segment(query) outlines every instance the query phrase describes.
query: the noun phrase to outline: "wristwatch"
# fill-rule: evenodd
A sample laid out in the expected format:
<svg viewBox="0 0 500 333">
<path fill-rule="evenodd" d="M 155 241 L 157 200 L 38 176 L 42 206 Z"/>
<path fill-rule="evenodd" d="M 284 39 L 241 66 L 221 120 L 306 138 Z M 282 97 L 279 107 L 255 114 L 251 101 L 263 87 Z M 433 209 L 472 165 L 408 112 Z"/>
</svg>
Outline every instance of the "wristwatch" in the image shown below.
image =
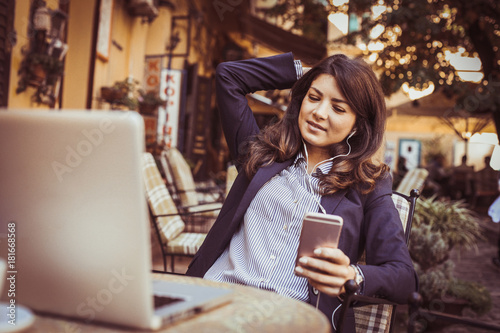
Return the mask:
<svg viewBox="0 0 500 333">
<path fill-rule="evenodd" d="M 358 294 L 362 290 L 364 279 L 363 275 L 361 271 L 357 265 L 351 264 L 350 266 L 354 269 L 355 272 L 355 276 L 354 281 L 357 283 L 358 287 L 358 291 L 355 293 Z"/>
</svg>

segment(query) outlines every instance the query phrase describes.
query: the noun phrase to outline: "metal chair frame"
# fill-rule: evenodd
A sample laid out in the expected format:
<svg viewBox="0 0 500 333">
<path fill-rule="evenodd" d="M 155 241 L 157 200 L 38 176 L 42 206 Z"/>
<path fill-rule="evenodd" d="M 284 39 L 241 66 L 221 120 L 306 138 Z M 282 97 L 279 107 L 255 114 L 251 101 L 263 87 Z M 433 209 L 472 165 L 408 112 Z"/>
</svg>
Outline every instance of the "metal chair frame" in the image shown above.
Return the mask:
<svg viewBox="0 0 500 333">
<path fill-rule="evenodd" d="M 387 304 L 392 306 L 391 320 L 389 326 L 389 332 L 392 332 L 394 325 L 396 308 L 397 304 L 383 299 L 354 294 L 358 290 L 358 286 L 354 280 L 348 280 L 344 286 L 346 291 L 340 310 L 340 318 L 338 324 L 338 332 L 343 332 L 344 328 L 344 324 L 348 308 L 355 302 L 359 302 L 367 305 L 372 304 Z M 401 196 L 409 202 L 409 210 L 405 230 L 405 240 L 408 245 L 415 210 L 416 202 L 420 194 L 419 190 L 412 189 L 409 196 L 393 190 L 393 194 Z"/>
</svg>

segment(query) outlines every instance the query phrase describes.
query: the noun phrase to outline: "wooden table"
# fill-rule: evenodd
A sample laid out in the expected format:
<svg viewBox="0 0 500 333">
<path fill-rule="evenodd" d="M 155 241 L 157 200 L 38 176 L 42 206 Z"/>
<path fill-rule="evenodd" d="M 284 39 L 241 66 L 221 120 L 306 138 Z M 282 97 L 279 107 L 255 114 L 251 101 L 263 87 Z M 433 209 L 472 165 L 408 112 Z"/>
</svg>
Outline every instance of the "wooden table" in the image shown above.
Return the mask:
<svg viewBox="0 0 500 333">
<path fill-rule="evenodd" d="M 331 332 L 331 327 L 326 316 L 307 303 L 281 296 L 275 293 L 251 287 L 221 283 L 179 275 L 161 274 L 153 274 L 154 278 L 189 283 L 206 285 L 232 289 L 234 293 L 232 302 L 227 304 L 166 327 L 158 332 L 187 332 L 191 333 L 206 332 L 302 332 Z M 43 315 L 36 315 L 34 324 L 23 333 L 45 332 L 77 333 L 92 332 L 101 333 L 120 332 L 144 332 L 120 327 L 84 323 L 76 320 L 70 320 Z"/>
</svg>

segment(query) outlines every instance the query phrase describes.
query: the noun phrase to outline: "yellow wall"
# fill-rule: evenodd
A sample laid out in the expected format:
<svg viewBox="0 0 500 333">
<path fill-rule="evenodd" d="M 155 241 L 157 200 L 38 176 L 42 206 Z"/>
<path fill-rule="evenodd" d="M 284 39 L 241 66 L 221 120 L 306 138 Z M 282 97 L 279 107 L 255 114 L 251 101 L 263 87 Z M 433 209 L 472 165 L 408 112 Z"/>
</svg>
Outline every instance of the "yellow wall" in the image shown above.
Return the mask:
<svg viewBox="0 0 500 333">
<path fill-rule="evenodd" d="M 170 30 L 170 15 L 169 10 L 162 7 L 159 9 L 160 15 L 150 24 L 141 17 L 133 17 L 129 15 L 124 0 L 116 0 L 114 5 L 113 12 L 111 34 L 111 42 L 109 60 L 104 60 L 100 58 L 96 58 L 94 80 L 94 98 L 93 106 L 100 108 L 108 108 L 108 104 L 99 102 L 100 90 L 101 86 L 111 86 L 116 81 L 121 81 L 128 78 L 138 81 L 142 84 L 144 73 L 144 63 L 146 54 L 156 54 L 164 52 L 164 43 L 166 31 Z"/>
<path fill-rule="evenodd" d="M 62 108 L 73 108 L 80 109 L 86 107 L 89 73 L 91 58 L 94 11 L 96 0 L 88 0 L 86 1 L 72 1 L 69 6 L 68 31 L 67 41 L 69 48 L 65 58 L 65 71 L 64 82 L 62 92 Z"/>
<path fill-rule="evenodd" d="M 68 108 L 84 108 L 86 103 L 86 91 L 88 76 L 88 70 L 90 62 L 90 49 L 92 38 L 92 27 L 94 8 L 96 0 L 88 0 L 86 1 L 72 1 L 70 4 L 69 18 L 67 22 L 68 26 L 68 43 L 69 47 L 66 57 L 64 84 L 62 92 L 63 94 L 63 107 Z M 16 1 L 14 28 L 17 33 L 18 40 L 12 52 L 11 71 L 9 90 L 9 108 L 49 108 L 45 105 L 40 105 L 31 102 L 31 97 L 35 89 L 29 86 L 26 91 L 17 95 L 16 90 L 19 77 L 17 72 L 23 59 L 22 49 L 28 47 L 30 42 L 28 33 L 30 1 Z M 58 1 L 51 0 L 47 2 L 47 7 L 55 10 L 58 6 Z"/>
</svg>

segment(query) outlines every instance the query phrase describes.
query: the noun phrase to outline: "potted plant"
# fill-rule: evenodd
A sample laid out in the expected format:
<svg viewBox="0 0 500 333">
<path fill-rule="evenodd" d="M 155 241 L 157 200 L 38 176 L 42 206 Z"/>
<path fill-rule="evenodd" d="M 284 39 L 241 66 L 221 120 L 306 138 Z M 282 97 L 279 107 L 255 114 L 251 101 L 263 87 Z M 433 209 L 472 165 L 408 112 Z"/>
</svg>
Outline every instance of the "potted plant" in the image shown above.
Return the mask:
<svg viewBox="0 0 500 333">
<path fill-rule="evenodd" d="M 158 93 L 154 91 L 149 91 L 147 92 L 139 88 L 138 104 L 139 112 L 144 115 L 153 115 L 156 113 L 158 106 L 166 106 L 166 101 L 160 98 Z"/>
<path fill-rule="evenodd" d="M 463 201 L 439 200 L 434 196 L 426 199 L 422 197 L 417 201 L 409 245 L 409 250 L 417 273 L 419 277 L 419 291 L 422 297 L 424 306 L 430 309 L 461 315 L 462 309 L 467 308 L 473 311 L 479 316 L 488 312 L 491 308 L 491 297 L 488 290 L 478 283 L 461 280 L 454 275 L 454 263 L 449 259 L 452 249 L 474 249 L 478 239 L 482 238 L 476 214 L 467 207 Z"/>
<path fill-rule="evenodd" d="M 127 78 L 121 81 L 117 81 L 111 86 L 105 86 L 100 89 L 101 94 L 101 98 L 106 102 L 110 104 L 113 109 L 123 106 L 129 109 L 129 110 L 133 110 L 137 108 L 137 99 L 135 98 L 136 88 L 138 81 Z"/>
<path fill-rule="evenodd" d="M 44 53 L 30 52 L 25 57 L 22 62 L 18 73 L 20 77 L 16 91 L 18 93 L 25 91 L 28 86 L 37 87 L 46 85 L 49 86 L 54 85 L 63 74 L 64 70 L 64 65 L 62 61 L 57 58 Z"/>
</svg>

